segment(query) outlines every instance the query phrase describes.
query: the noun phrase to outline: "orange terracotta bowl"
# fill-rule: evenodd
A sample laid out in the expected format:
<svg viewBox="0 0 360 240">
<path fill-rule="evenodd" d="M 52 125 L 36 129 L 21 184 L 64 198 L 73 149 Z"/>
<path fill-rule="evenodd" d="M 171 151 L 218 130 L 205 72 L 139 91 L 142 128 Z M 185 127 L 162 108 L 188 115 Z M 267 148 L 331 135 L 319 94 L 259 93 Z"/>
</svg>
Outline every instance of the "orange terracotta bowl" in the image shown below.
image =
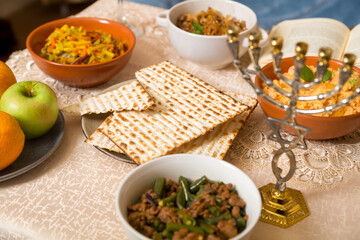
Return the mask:
<svg viewBox="0 0 360 240">
<path fill-rule="evenodd" d="M 324 140 L 331 139 L 343 136 L 354 131 L 360 127 L 360 113 L 339 117 L 321 117 L 309 115 L 299 114 L 296 115 L 296 120 L 298 124 L 311 128 L 311 132 L 307 134 L 305 138 L 311 140 Z M 285 111 L 274 105 L 261 97 L 258 97 L 259 104 L 267 116 L 279 119 L 284 119 L 286 115 Z M 273 79 L 279 79 L 273 71 L 273 66 L 271 62 L 262 68 L 263 71 L 268 78 Z M 281 67 L 282 73 L 287 72 L 290 67 L 294 65 L 293 57 L 282 59 Z M 337 69 L 342 66 L 342 62 L 335 60 L 330 60 L 330 68 Z M 318 57 L 307 57 L 305 64 L 315 66 L 318 59 Z M 263 80 L 256 74 L 255 81 L 256 86 L 261 87 Z M 292 128 L 284 128 L 285 131 L 293 135 L 295 133 Z M 354 67 L 354 71 L 359 72 L 360 74 L 360 69 Z"/>
<path fill-rule="evenodd" d="M 79 18 L 66 18 L 52 21 L 40 26 L 31 32 L 27 38 L 26 42 L 26 46 L 32 57 L 36 65 L 47 75 L 63 83 L 71 86 L 84 88 L 98 85 L 107 81 L 125 67 L 129 61 L 136 41 L 135 36 L 129 28 L 117 22 L 105 19 L 86 17 Z M 93 30 L 100 30 L 106 33 L 110 33 L 116 39 L 126 40 L 128 45 L 128 50 L 122 55 L 106 62 L 83 65 L 74 65 L 51 62 L 40 56 L 41 48 L 45 45 L 45 41 L 49 34 L 54 31 L 56 27 L 60 27 L 65 24 L 75 26 L 81 26 L 90 31 Z"/>
</svg>

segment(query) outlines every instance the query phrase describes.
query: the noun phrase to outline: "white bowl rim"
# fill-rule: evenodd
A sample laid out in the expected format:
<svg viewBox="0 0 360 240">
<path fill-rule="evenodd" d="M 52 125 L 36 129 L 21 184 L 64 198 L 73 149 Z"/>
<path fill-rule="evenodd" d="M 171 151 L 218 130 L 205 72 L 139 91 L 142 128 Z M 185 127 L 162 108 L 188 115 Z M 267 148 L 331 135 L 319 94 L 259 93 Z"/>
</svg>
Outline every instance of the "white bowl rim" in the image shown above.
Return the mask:
<svg viewBox="0 0 360 240">
<path fill-rule="evenodd" d="M 237 2 L 230 0 L 186 0 L 175 5 L 168 10 L 167 18 L 170 23 L 171 27 L 176 29 L 178 31 L 182 32 L 183 34 L 192 36 L 196 38 L 218 39 L 227 38 L 227 35 L 219 35 L 213 36 L 194 34 L 181 29 L 174 24 L 169 18 L 169 15 L 172 10 L 183 5 L 190 4 L 193 2 L 211 2 L 220 1 L 224 4 L 228 3 L 236 5 L 240 5 L 245 8 L 247 9 L 247 11 L 251 13 L 255 19 L 255 20 L 254 24 L 250 27 L 248 27 L 248 25 L 246 30 L 239 33 L 239 35 L 245 35 L 254 29 L 257 25 L 257 16 L 253 10 L 247 6 L 239 2 Z"/>
<path fill-rule="evenodd" d="M 173 154 L 169 155 L 166 155 L 152 160 L 139 166 L 134 169 L 121 181 L 116 194 L 115 202 L 117 214 L 123 224 L 125 229 L 127 229 L 137 237 L 140 238 L 151 240 L 136 230 L 129 224 L 127 220 L 122 214 L 120 210 L 119 204 L 120 193 L 123 185 L 135 172 L 140 171 L 139 169 L 145 168 L 149 165 L 154 164 L 165 159 L 169 160 L 170 159 L 175 158 L 180 156 L 186 158 L 197 159 L 206 158 L 210 161 L 217 161 L 222 164 L 236 171 L 244 177 L 251 184 L 254 189 L 258 189 L 255 184 L 250 177 L 241 170 L 234 165 L 228 162 L 213 157 L 201 155 L 191 154 Z M 260 216 L 261 210 L 261 205 L 262 202 L 259 191 L 258 191 L 256 195 L 257 200 L 260 204 L 260 206 L 256 215 L 251 217 L 255 219 L 255 220 L 251 225 L 247 225 L 244 231 L 237 235 L 233 239 L 238 239 L 244 236 L 253 230 L 253 229 L 257 223 Z"/>
</svg>

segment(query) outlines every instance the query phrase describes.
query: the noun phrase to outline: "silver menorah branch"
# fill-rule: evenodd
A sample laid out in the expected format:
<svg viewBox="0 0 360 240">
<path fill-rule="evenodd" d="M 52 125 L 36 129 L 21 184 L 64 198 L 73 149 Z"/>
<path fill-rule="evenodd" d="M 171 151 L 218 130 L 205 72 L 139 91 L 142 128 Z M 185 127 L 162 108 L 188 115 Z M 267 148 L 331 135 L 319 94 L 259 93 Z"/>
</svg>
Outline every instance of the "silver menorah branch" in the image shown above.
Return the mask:
<svg viewBox="0 0 360 240">
<path fill-rule="evenodd" d="M 241 62 L 238 58 L 239 44 L 239 29 L 235 26 L 230 26 L 227 31 L 228 37 L 228 44 L 234 57 L 233 64 L 241 73 L 243 77 L 251 86 L 255 91 L 257 95 L 262 97 L 271 103 L 286 111 L 286 115 L 284 119 L 279 119 L 268 117 L 272 130 L 268 138 L 279 143 L 280 147 L 275 153 L 272 159 L 272 170 L 277 180 L 275 185 L 271 183 L 260 188 L 263 204 L 260 220 L 269 223 L 282 227 L 289 227 L 309 215 L 309 211 L 305 201 L 300 191 L 286 187 L 286 182 L 290 180 L 295 172 L 296 168 L 296 160 L 292 149 L 296 148 L 307 149 L 307 147 L 304 137 L 312 130 L 307 127 L 298 125 L 295 118 L 296 114 L 317 114 L 332 111 L 347 104 L 358 95 L 360 95 L 360 88 L 356 89 L 353 95 L 340 101 L 336 104 L 319 109 L 301 109 L 297 108 L 297 101 L 305 101 L 324 100 L 338 93 L 351 75 L 353 66 L 356 58 L 353 54 L 345 54 L 344 57 L 343 65 L 340 69 L 340 76 L 338 84 L 330 91 L 326 93 L 313 96 L 299 96 L 299 90 L 312 88 L 320 83 L 328 69 L 332 53 L 331 48 L 320 48 L 315 79 L 309 83 L 301 83 L 300 78 L 305 62 L 308 45 L 303 42 L 296 43 L 294 61 L 295 70 L 293 79 L 289 79 L 284 76 L 280 67 L 283 55 L 281 51 L 283 43 L 282 38 L 278 37 L 271 39 L 272 52 L 274 73 L 282 80 L 291 87 L 291 92 L 287 92 L 277 86 L 263 73 L 259 64 L 260 51 L 259 42 L 261 37 L 258 32 L 252 32 L 249 36 L 249 51 L 255 70 L 248 69 L 242 66 Z M 283 104 L 273 99 L 264 93 L 262 89 L 255 85 L 251 79 L 251 75 L 258 74 L 265 84 L 290 99 L 288 104 Z M 284 153 L 287 157 L 289 165 L 289 170 L 285 176 L 280 175 L 283 171 L 278 165 L 279 159 Z M 290 141 L 281 137 L 280 130 L 283 127 L 293 128 L 296 137 Z"/>
</svg>

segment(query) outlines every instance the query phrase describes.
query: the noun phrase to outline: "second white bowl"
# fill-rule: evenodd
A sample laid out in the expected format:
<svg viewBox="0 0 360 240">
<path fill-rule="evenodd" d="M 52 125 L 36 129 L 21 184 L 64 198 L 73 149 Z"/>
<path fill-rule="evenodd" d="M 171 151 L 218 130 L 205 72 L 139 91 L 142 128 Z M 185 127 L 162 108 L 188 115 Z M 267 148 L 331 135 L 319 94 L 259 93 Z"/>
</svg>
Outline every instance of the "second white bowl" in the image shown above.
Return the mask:
<svg viewBox="0 0 360 240">
<path fill-rule="evenodd" d="M 131 172 L 121 183 L 116 196 L 116 205 L 117 213 L 125 229 L 128 238 L 132 240 L 135 239 L 147 240 L 149 239 L 134 229 L 127 221 L 127 206 L 134 204 L 141 194 L 153 186 L 155 178 L 160 177 L 169 178 L 173 180 L 177 180 L 179 176 L 183 176 L 191 180 L 194 180 L 204 175 L 206 175 L 210 180 L 219 181 L 226 183 L 233 183 L 240 196 L 246 202 L 246 211 L 249 217 L 245 230 L 232 239 L 238 239 L 245 240 L 250 238 L 251 233 L 259 218 L 261 210 L 261 200 L 259 192 L 256 186 L 248 176 L 238 168 L 228 162 L 210 157 L 197 155 L 185 154 L 176 154 L 162 157 L 153 160 L 138 167 Z"/>
<path fill-rule="evenodd" d="M 225 15 L 229 15 L 238 19 L 246 21 L 246 25 L 247 29 L 239 34 L 239 40 L 242 44 L 239 50 L 239 57 L 243 55 L 247 50 L 248 44 L 247 38 L 250 32 L 257 29 L 261 31 L 262 36 L 261 47 L 267 40 L 268 36 L 266 32 L 257 26 L 257 16 L 250 8 L 238 2 L 227 0 L 189 0 L 177 4 L 169 10 L 159 14 L 156 19 L 158 24 L 167 28 L 170 40 L 173 46 L 177 51 L 180 56 L 204 67 L 212 69 L 219 69 L 225 67 L 233 61 L 233 57 L 229 48 L 227 45 L 227 36 L 213 36 L 199 35 L 187 32 L 177 27 L 176 24 L 177 20 L 182 14 L 187 13 L 196 14 L 206 10 L 210 7 L 218 11 L 225 16 Z"/>
</svg>

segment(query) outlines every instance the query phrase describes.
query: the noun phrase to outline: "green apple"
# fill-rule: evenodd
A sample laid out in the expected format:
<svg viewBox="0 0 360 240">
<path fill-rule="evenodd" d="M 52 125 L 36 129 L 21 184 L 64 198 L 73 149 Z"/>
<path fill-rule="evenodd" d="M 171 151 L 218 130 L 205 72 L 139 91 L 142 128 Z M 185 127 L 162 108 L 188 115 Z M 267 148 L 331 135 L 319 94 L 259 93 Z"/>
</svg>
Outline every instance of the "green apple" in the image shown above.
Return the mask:
<svg viewBox="0 0 360 240">
<path fill-rule="evenodd" d="M 6 112 L 16 118 L 25 134 L 26 139 L 31 139 L 39 137 L 45 134 L 52 128 L 56 121 L 58 114 L 58 104 L 56 95 L 52 89 L 47 85 L 41 82 L 35 81 L 26 81 L 22 82 L 18 82 L 10 86 L 3 94 L 0 101 L 0 110 Z"/>
</svg>

